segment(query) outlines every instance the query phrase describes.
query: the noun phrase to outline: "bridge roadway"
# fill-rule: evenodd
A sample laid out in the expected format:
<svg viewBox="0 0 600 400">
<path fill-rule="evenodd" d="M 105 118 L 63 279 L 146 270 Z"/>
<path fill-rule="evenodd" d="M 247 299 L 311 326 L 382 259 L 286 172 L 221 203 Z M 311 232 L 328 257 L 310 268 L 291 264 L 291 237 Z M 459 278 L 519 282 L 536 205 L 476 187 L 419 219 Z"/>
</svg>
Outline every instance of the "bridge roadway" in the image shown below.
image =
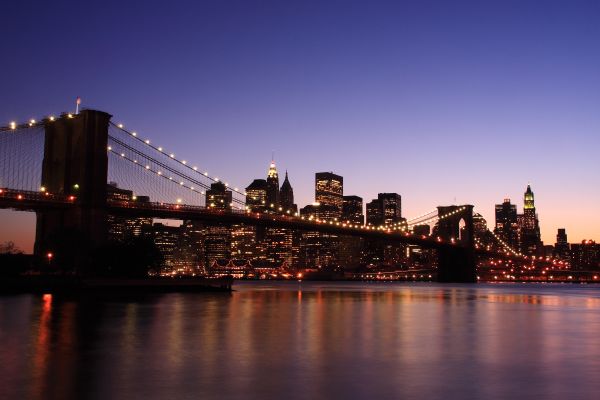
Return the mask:
<svg viewBox="0 0 600 400">
<path fill-rule="evenodd" d="M 249 212 L 241 210 L 225 210 L 179 204 L 151 202 L 121 201 L 107 201 L 107 212 L 111 214 L 134 218 L 141 217 L 186 220 L 199 220 L 211 223 L 240 223 L 257 226 L 275 227 L 359 237 L 404 243 L 432 249 L 439 249 L 444 248 L 453 249 L 464 247 L 460 242 L 445 241 L 440 238 L 428 236 L 420 236 L 396 230 L 368 228 L 364 226 L 357 227 L 335 222 L 305 219 L 295 216 Z M 56 209 L 65 209 L 76 206 L 77 200 L 75 196 L 69 195 L 58 195 L 45 192 L 32 192 L 1 188 L 0 193 L 0 208 L 7 208 L 25 211 L 40 211 Z"/>
</svg>

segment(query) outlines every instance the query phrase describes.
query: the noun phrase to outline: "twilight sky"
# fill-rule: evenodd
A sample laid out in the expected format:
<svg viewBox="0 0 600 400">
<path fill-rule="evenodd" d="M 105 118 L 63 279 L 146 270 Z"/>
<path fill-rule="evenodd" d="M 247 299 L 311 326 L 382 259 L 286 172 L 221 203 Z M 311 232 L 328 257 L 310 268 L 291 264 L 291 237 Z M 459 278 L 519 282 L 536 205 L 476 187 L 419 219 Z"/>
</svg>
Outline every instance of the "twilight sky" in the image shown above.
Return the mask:
<svg viewBox="0 0 600 400">
<path fill-rule="evenodd" d="M 600 23 L 599 1 L 323 1 L 103 1 L 91 6 L 82 1 L 19 1 L 3 2 L 0 40 L 2 55 L 0 125 L 74 109 L 74 97 L 81 96 L 85 107 L 105 110 L 129 128 L 240 187 L 266 175 L 272 150 L 281 174 L 287 169 L 300 207 L 314 200 L 314 171 L 332 171 L 344 176 L 345 194 L 358 194 L 368 201 L 381 192 L 399 192 L 403 197 L 403 215 L 409 217 L 452 203 L 473 203 L 493 227 L 493 206 L 509 196 L 522 211 L 522 195 L 529 181 L 535 193 L 544 242 L 554 243 L 557 227 L 565 227 L 572 243 L 589 237 L 600 241 Z M 0 241 L 15 240 L 23 249 L 30 249 L 32 216 L 24 224 L 18 213 L 1 211 Z"/>
</svg>

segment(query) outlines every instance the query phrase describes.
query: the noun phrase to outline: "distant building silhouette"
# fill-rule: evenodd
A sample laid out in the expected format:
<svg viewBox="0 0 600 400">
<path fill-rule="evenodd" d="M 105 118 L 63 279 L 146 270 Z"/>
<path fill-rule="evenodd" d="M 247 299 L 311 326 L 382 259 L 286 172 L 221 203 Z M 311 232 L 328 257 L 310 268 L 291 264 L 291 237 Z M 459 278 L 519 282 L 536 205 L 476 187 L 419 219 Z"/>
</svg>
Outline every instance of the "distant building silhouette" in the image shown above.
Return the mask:
<svg viewBox="0 0 600 400">
<path fill-rule="evenodd" d="M 280 206 L 284 213 L 289 213 L 293 214 L 297 213 L 298 209 L 297 205 L 294 202 L 294 193 L 288 177 L 288 173 L 286 170 L 284 181 L 280 189 Z"/>
<path fill-rule="evenodd" d="M 566 230 L 565 228 L 560 228 L 557 230 L 556 241 L 554 248 L 554 256 L 563 260 L 568 260 L 570 257 L 570 244 L 569 246 Z"/>
<path fill-rule="evenodd" d="M 512 204 L 509 198 L 505 198 L 502 204 L 495 204 L 495 224 L 494 233 L 510 246 L 515 249 L 518 249 L 519 245 L 519 227 L 517 217 L 517 210 L 516 205 Z"/>
<path fill-rule="evenodd" d="M 364 225 L 363 204 L 363 199 L 358 196 L 352 195 L 350 196 L 343 196 L 342 221 L 349 223 L 354 224 Z"/>
</svg>

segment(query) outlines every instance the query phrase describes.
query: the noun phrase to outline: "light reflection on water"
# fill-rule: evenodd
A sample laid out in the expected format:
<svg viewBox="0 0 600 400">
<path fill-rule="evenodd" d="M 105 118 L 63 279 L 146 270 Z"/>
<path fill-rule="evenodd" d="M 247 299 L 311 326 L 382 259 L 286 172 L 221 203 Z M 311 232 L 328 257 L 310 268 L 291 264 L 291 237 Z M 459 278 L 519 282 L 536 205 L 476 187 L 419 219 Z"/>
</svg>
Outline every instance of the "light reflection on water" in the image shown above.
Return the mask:
<svg viewBox="0 0 600 400">
<path fill-rule="evenodd" d="M 50 295 L 38 296 L 26 295 L 0 297 L 0 398 L 90 398 L 95 399 L 164 398 L 258 398 L 320 399 L 331 398 L 448 398 L 452 399 L 563 398 L 597 399 L 600 388 L 600 287 L 569 285 L 471 285 L 253 282 L 236 284 L 234 294 L 172 294 L 135 298 L 90 298 L 68 299 Z"/>
</svg>

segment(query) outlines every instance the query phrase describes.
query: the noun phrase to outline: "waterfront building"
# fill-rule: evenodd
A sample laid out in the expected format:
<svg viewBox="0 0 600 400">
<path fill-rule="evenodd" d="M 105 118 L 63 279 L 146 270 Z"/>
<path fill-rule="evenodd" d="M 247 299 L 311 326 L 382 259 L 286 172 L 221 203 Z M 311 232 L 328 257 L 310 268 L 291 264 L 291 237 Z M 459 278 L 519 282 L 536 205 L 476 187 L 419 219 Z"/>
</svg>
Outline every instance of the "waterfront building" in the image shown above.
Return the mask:
<svg viewBox="0 0 600 400">
<path fill-rule="evenodd" d="M 571 263 L 574 270 L 596 271 L 600 270 L 600 244 L 596 244 L 596 242 L 592 240 L 584 240 L 580 243 L 576 244 L 571 244 Z"/>
<path fill-rule="evenodd" d="M 111 241 L 123 242 L 134 237 L 139 237 L 152 226 L 153 219 L 145 217 L 132 218 L 109 214 L 107 217 L 107 223 L 108 239 Z M 149 202 L 149 196 L 135 196 L 131 190 L 119 188 L 116 183 L 112 182 L 107 185 L 107 201 L 137 202 Z"/>
<path fill-rule="evenodd" d="M 161 268 L 161 273 L 171 273 L 176 267 L 177 254 L 180 243 L 180 236 L 181 230 L 180 226 L 171 226 L 160 223 L 155 223 L 152 227 L 152 237 L 155 245 L 163 258 L 163 264 Z"/>
</svg>

